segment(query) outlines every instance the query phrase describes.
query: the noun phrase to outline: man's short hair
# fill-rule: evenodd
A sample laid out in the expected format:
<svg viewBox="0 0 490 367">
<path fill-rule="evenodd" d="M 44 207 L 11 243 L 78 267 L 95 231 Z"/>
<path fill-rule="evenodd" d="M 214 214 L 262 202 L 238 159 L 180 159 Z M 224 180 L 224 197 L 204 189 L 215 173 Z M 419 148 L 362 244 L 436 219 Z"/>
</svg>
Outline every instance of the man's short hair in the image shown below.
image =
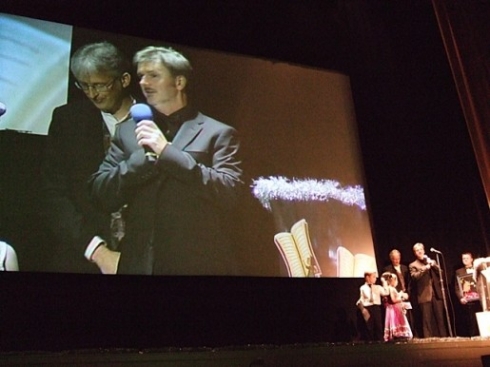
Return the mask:
<svg viewBox="0 0 490 367">
<path fill-rule="evenodd" d="M 401 257 L 401 254 L 399 250 L 395 249 L 391 250 L 389 254 L 389 258 L 392 259 L 392 256 L 395 254 L 399 254 Z"/>
<path fill-rule="evenodd" d="M 131 70 L 131 64 L 128 58 L 115 46 L 107 41 L 87 44 L 81 47 L 72 55 L 70 69 L 77 80 L 87 74 L 96 73 L 105 73 L 114 77 L 118 77 Z"/>
<path fill-rule="evenodd" d="M 413 246 L 413 251 L 415 251 L 419 248 L 425 249 L 425 247 L 423 243 L 417 242 L 419 243 L 415 243 Z"/>
<path fill-rule="evenodd" d="M 170 72 L 173 77 L 184 76 L 187 80 L 189 82 L 192 72 L 192 67 L 188 59 L 179 52 L 169 47 L 148 46 L 135 54 L 133 58 L 133 63 L 136 65 L 143 62 L 158 62 L 163 64 Z"/>
</svg>

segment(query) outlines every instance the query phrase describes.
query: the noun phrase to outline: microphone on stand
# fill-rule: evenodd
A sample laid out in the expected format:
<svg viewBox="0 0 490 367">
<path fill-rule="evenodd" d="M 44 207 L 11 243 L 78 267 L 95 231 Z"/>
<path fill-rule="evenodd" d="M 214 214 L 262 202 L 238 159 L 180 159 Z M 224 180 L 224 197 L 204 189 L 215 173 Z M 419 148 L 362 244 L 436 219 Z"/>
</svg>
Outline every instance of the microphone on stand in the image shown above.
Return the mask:
<svg viewBox="0 0 490 367">
<path fill-rule="evenodd" d="M 147 105 L 142 103 L 138 103 L 131 106 L 130 111 L 133 120 L 137 123 L 143 120 L 149 120 L 153 121 L 153 114 L 151 108 Z M 148 147 L 144 145 L 145 155 L 149 161 L 154 162 L 156 159 L 156 154 Z"/>
<path fill-rule="evenodd" d="M 445 313 L 446 315 L 446 320 L 449 331 L 449 336 L 453 337 L 453 333 L 452 326 L 448 309 L 447 293 L 448 291 L 444 283 L 444 276 L 440 273 L 442 272 L 441 265 L 439 262 L 439 254 L 444 262 L 444 257 L 442 252 L 432 247 L 431 246 L 430 251 L 437 254 L 436 257 L 437 255 L 438 262 L 436 266 L 437 271 L 439 274 L 439 281 L 441 288 L 442 295 Z M 434 265 L 437 262 L 433 262 Z"/>
</svg>

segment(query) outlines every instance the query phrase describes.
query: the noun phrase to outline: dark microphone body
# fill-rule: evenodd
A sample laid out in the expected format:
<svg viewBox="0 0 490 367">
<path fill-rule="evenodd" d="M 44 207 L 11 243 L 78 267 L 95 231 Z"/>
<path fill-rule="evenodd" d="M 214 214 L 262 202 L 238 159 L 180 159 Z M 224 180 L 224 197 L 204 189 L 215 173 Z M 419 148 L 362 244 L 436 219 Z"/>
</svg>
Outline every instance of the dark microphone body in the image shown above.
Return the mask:
<svg viewBox="0 0 490 367">
<path fill-rule="evenodd" d="M 137 123 L 143 120 L 149 120 L 153 121 L 153 114 L 151 108 L 147 105 L 142 103 L 138 103 L 133 105 L 130 109 L 131 117 L 132 115 L 133 120 Z M 144 145 L 145 154 L 149 160 L 154 161 L 156 160 L 155 153 L 148 147 Z"/>
<path fill-rule="evenodd" d="M 442 254 L 442 252 L 434 248 L 430 248 L 430 251 L 434 253 L 441 254 Z"/>
</svg>

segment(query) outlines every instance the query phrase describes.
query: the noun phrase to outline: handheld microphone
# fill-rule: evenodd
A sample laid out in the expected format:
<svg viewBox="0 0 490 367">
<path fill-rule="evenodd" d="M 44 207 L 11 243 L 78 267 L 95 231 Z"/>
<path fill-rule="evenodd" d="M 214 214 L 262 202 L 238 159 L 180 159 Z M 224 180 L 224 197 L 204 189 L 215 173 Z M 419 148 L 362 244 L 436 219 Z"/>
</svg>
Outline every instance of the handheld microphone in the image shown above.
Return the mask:
<svg viewBox="0 0 490 367">
<path fill-rule="evenodd" d="M 138 103 L 131 106 L 130 111 L 132 117 L 137 123 L 143 120 L 152 120 L 153 118 L 153 114 L 150 107 L 147 105 L 142 103 Z"/>
<path fill-rule="evenodd" d="M 0 116 L 2 116 L 6 113 L 7 109 L 5 104 L 1 102 L 0 103 Z"/>
<path fill-rule="evenodd" d="M 433 261 L 432 259 L 427 256 L 429 255 L 424 254 L 423 258 L 424 258 L 426 264 L 431 264 L 431 266 Z"/>
<path fill-rule="evenodd" d="M 143 120 L 153 120 L 153 114 L 151 108 L 147 105 L 142 103 L 138 103 L 131 106 L 130 111 L 133 120 L 137 123 Z M 145 154 L 147 158 L 151 161 L 156 161 L 155 153 L 148 147 L 144 146 Z"/>
<path fill-rule="evenodd" d="M 434 248 L 430 248 L 430 251 L 438 254 L 442 254 L 442 252 Z"/>
</svg>

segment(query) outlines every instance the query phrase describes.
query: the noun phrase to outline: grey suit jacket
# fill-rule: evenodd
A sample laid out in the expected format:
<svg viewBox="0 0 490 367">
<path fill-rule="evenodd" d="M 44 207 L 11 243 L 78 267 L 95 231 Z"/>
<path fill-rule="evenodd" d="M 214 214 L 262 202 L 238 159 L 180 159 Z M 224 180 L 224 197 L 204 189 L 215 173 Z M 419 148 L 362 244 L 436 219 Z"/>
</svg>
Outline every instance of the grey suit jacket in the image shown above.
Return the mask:
<svg viewBox="0 0 490 367">
<path fill-rule="evenodd" d="M 234 253 L 228 230 L 230 226 L 227 220 L 231 220 L 242 187 L 240 162 L 238 158 L 239 140 L 235 129 L 198 112 L 194 118 L 183 123 L 171 145 L 166 147 L 155 164 L 147 160 L 143 150 L 137 143 L 134 131 L 136 123 L 131 119 L 119 125 L 107 156 L 90 183 L 92 196 L 105 210 L 112 211 L 124 204 L 128 204 L 126 234 L 121 247 L 121 257 L 118 272 L 136 274 L 207 275 L 231 275 L 235 273 Z"/>
</svg>

